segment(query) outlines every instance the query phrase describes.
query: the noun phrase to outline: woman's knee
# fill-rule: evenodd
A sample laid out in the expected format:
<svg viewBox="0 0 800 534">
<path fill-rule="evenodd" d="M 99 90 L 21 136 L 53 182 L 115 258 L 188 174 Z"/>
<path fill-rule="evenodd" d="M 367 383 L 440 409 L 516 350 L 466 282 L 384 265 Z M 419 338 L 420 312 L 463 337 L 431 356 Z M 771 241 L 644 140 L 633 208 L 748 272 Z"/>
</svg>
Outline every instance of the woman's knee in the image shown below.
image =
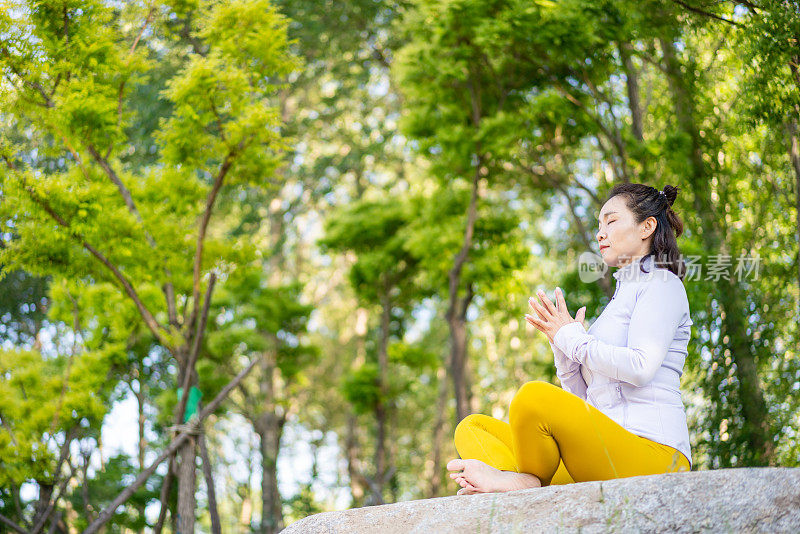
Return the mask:
<svg viewBox="0 0 800 534">
<path fill-rule="evenodd" d="M 538 381 L 530 381 L 522 385 L 512 399 L 509 410 L 509 416 L 511 420 L 517 416 L 539 413 L 551 405 L 551 400 L 553 395 L 561 389 L 556 386 L 544 381 L 536 380 Z"/>
<path fill-rule="evenodd" d="M 454 435 L 456 440 L 458 440 L 458 436 L 462 435 L 468 431 L 468 427 L 471 426 L 476 425 L 479 421 L 481 417 L 481 414 L 470 414 L 458 423 L 455 429 Z"/>
<path fill-rule="evenodd" d="M 480 421 L 481 414 L 472 414 L 467 416 L 461 421 L 457 425 L 454 432 L 454 444 L 459 455 L 463 457 L 462 450 L 462 446 L 475 438 L 474 426 Z"/>
</svg>

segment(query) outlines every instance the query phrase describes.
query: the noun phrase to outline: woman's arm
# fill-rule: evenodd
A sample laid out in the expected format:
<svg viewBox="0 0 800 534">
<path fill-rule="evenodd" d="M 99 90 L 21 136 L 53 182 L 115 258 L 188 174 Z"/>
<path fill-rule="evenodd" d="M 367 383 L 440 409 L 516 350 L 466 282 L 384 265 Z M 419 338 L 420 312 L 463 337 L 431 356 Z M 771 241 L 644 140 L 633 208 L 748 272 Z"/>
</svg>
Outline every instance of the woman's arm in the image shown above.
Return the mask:
<svg viewBox="0 0 800 534">
<path fill-rule="evenodd" d="M 667 280 L 651 280 L 642 287 L 633 308 L 629 325 L 626 347 L 614 346 L 599 340 L 587 332 L 581 323 L 573 322 L 560 327 L 554 337 L 554 344 L 570 359 L 606 376 L 640 386 L 646 385 L 652 380 L 665 359 L 677 329 L 689 313 L 684 286 L 678 278 L 671 278 Z"/>
<path fill-rule="evenodd" d="M 567 357 L 566 354 L 552 343 L 549 344 L 554 354 L 554 358 L 557 374 L 563 389 L 585 400 L 586 396 L 587 386 L 580 371 L 581 365 Z"/>
</svg>

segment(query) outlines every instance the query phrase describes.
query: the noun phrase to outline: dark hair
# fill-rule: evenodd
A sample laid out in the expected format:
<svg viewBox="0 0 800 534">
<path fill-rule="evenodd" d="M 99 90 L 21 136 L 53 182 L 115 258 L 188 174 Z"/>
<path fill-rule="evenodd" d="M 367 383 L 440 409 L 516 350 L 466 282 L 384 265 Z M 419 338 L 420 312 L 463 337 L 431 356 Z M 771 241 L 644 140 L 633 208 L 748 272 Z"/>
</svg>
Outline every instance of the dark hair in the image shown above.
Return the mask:
<svg viewBox="0 0 800 534">
<path fill-rule="evenodd" d="M 657 220 L 657 226 L 652 238 L 651 251 L 641 259 L 646 259 L 650 254 L 654 256 L 656 267 L 664 267 L 683 280 L 686 273 L 686 267 L 677 244 L 677 238 L 683 233 L 683 224 L 681 220 L 671 207 L 676 199 L 679 188 L 671 185 L 666 185 L 662 191 L 648 185 L 633 183 L 622 183 L 613 187 L 606 200 L 621 194 L 625 199 L 626 205 L 633 213 L 637 225 L 652 216 Z M 644 261 L 640 261 L 640 271 L 644 273 Z"/>
</svg>

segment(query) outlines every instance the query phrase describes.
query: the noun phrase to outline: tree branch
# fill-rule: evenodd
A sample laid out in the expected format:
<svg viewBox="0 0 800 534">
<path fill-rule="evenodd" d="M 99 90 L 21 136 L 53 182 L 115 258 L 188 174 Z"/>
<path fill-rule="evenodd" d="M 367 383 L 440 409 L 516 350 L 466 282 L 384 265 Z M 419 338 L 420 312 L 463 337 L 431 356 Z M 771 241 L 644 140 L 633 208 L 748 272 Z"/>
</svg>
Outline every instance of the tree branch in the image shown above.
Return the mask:
<svg viewBox="0 0 800 534">
<path fill-rule="evenodd" d="M 6 418 L 0 412 L 0 425 L 6 429 L 9 434 L 10 439 L 12 443 L 15 447 L 18 447 L 18 443 L 15 435 L 12 428 Z"/>
<path fill-rule="evenodd" d="M 10 528 L 16 532 L 20 534 L 31 534 L 27 531 L 2 514 L 0 514 L 0 522 Z"/>
<path fill-rule="evenodd" d="M 117 188 L 131 214 L 136 218 L 139 223 L 143 223 L 143 220 L 134 202 L 130 192 L 110 165 L 107 159 L 98 153 L 94 146 L 90 143 L 87 143 L 87 148 L 91 155 L 104 171 Z M 154 249 L 156 245 L 151 235 L 145 229 L 145 234 L 147 241 Z"/>
<path fill-rule="evenodd" d="M 21 80 L 23 84 L 38 92 L 44 98 L 44 106 L 51 109 L 54 105 L 53 102 L 41 84 L 29 80 L 24 77 L 17 68 L 14 67 L 11 63 L 7 63 L 10 70 Z M 12 56 L 6 47 L 2 46 L 0 49 L 0 53 L 11 61 Z"/>
<path fill-rule="evenodd" d="M 87 519 L 94 519 L 95 514 L 94 514 L 89 501 L 89 486 L 88 471 L 90 458 L 92 453 L 91 449 L 89 449 L 85 452 L 81 449 L 82 467 L 82 472 L 83 482 L 81 490 L 81 496 Z"/>
<path fill-rule="evenodd" d="M 151 7 L 147 15 L 143 25 L 131 46 L 128 53 L 128 56 L 125 62 L 125 67 L 127 67 L 140 40 L 147 27 L 152 20 L 155 11 L 155 7 Z M 122 105 L 124 93 L 124 88 L 128 79 L 124 77 L 120 84 L 118 92 L 117 126 L 118 128 L 120 126 L 122 118 Z M 110 143 L 104 159 L 108 159 L 113 148 L 113 143 Z"/>
<path fill-rule="evenodd" d="M 735 0 L 734 4 L 739 4 L 743 5 L 749 9 L 756 11 L 759 11 L 764 9 L 764 8 L 752 2 L 744 0 Z"/>
<path fill-rule="evenodd" d="M 60 416 L 60 413 L 68 387 L 72 364 L 77 350 L 77 335 L 80 330 L 79 311 L 78 304 L 70 292 L 67 289 L 66 292 L 73 306 L 73 346 L 70 352 L 65 371 L 61 390 L 57 406 L 52 419 L 49 432 L 52 436 L 54 432 Z"/>
<path fill-rule="evenodd" d="M 91 143 L 87 143 L 87 148 L 93 157 L 117 187 L 129 210 L 143 226 L 143 220 L 134 203 L 130 193 L 107 161 L 113 146 L 109 146 L 105 156 L 100 155 Z M 34 88 L 44 97 L 46 107 L 51 108 L 55 106 L 51 98 L 61 78 L 61 73 L 57 77 L 52 91 L 48 96 L 41 85 L 26 80 L 12 65 L 8 66 L 25 84 Z M 163 287 L 168 307 L 170 322 L 174 327 L 177 323 L 177 317 L 175 313 L 174 290 L 171 282 L 167 282 Z M 146 20 L 130 49 L 126 64 L 128 64 L 145 30 L 151 21 L 155 12 L 155 6 L 149 10 Z M 50 125 L 57 131 L 88 180 L 88 174 L 76 150 L 71 146 L 66 137 L 55 125 Z M 120 86 L 118 98 L 118 125 L 121 119 L 123 90 L 127 80 L 123 80 Z M 156 249 L 156 244 L 151 234 L 144 228 L 145 237 L 152 248 Z M 65 9 L 65 38 L 68 38 L 68 19 Z M 0 51 L 10 59 L 10 54 L 4 46 Z M 165 268 L 166 276 L 171 279 L 170 270 Z"/>
<path fill-rule="evenodd" d="M 182 385 L 182 394 L 175 414 L 175 424 L 180 425 L 183 420 L 188 400 L 188 393 L 190 381 L 199 350 L 209 311 L 211 298 L 216 279 L 216 275 L 212 273 L 210 277 L 209 284 L 207 289 L 203 312 L 201 319 L 197 325 L 193 346 L 185 364 Z M 160 534 L 166 517 L 167 505 L 172 483 L 174 464 L 174 452 L 169 458 L 169 466 L 163 482 L 160 495 L 161 507 L 154 534 Z"/>
<path fill-rule="evenodd" d="M 599 101 L 605 102 L 608 106 L 611 119 L 611 127 L 610 129 L 602 124 L 599 114 L 596 121 L 616 149 L 619 157 L 620 163 L 621 176 L 625 182 L 630 182 L 630 175 L 627 164 L 627 153 L 624 141 L 619 128 L 617 118 L 613 110 L 614 103 L 612 99 L 603 93 L 590 79 L 587 73 L 584 70 L 584 81 L 591 92 L 595 102 L 595 108 L 599 110 Z"/>
<path fill-rule="evenodd" d="M 199 311 L 200 301 L 200 274 L 202 263 L 202 255 L 207 228 L 211 217 L 214 205 L 225 178 L 233 163 L 236 154 L 236 150 L 231 150 L 225 158 L 215 179 L 212 188 L 207 197 L 205 208 L 199 227 L 194 261 L 193 278 L 193 306 L 192 317 L 188 324 L 193 325 Z M 241 142 L 238 148 L 241 148 L 242 144 Z"/>
<path fill-rule="evenodd" d="M 24 526 L 30 526 L 24 516 L 20 499 L 20 492 L 19 487 L 12 487 L 11 490 L 13 497 L 14 504 L 17 514 L 21 521 Z"/>
<path fill-rule="evenodd" d="M 112 501 L 110 505 L 100 512 L 97 519 L 89 525 L 83 534 L 92 534 L 97 532 L 113 515 L 118 507 L 125 503 L 147 480 L 164 460 L 177 451 L 190 436 L 197 434 L 201 423 L 223 402 L 231 390 L 237 386 L 258 363 L 259 358 L 254 358 L 238 375 L 228 383 L 212 401 L 199 413 L 197 418 L 190 421 L 180 433 L 150 466 L 139 474 L 132 484 L 125 489 Z"/>
<path fill-rule="evenodd" d="M 203 57 L 207 56 L 207 52 L 203 50 L 203 42 L 192 35 L 191 20 L 191 15 L 187 15 L 186 19 L 183 20 L 183 24 L 178 33 L 180 37 L 186 39 L 192 47 L 192 50 L 197 54 Z"/>
<path fill-rule="evenodd" d="M 142 226 L 143 231 L 148 244 L 152 249 L 156 250 L 157 246 L 156 241 L 145 227 L 143 219 L 135 204 L 132 195 L 120 178 L 113 169 L 108 161 L 108 152 L 104 158 L 91 143 L 87 143 L 87 148 L 95 161 L 97 162 L 117 188 L 123 200 L 129 211 L 137 220 Z M 168 312 L 168 320 L 171 325 L 177 326 L 177 315 L 175 312 L 175 298 L 173 284 L 169 281 L 171 278 L 171 271 L 166 266 L 164 270 L 168 280 L 162 287 L 165 296 Z"/>
<path fill-rule="evenodd" d="M 203 334 L 207 321 L 210 305 L 211 298 L 216 279 L 216 275 L 211 272 L 209 283 L 206 294 L 201 320 L 197 322 L 193 344 L 183 371 L 182 392 L 180 401 L 176 411 L 176 425 L 182 424 L 188 400 L 188 388 L 189 388 L 193 370 L 198 356 Z"/>
<path fill-rule="evenodd" d="M 137 307 L 145 323 L 158 341 L 165 347 L 169 347 L 159 330 L 160 326 L 152 314 L 142 301 L 136 291 L 123 273 L 81 235 L 72 229 L 65 219 L 54 210 L 45 199 L 39 198 L 34 189 L 27 184 L 26 180 L 7 156 L 3 154 L 4 159 L 11 170 L 17 173 L 23 188 L 34 202 L 40 206 L 48 215 L 67 231 L 69 235 L 98 260 L 111 272 Z"/>
<path fill-rule="evenodd" d="M 212 534 L 221 534 L 220 519 L 218 509 L 212 471 L 204 434 L 201 433 L 198 438 L 203 466 L 203 470 L 208 498 L 209 511 L 211 522 L 211 528 Z"/>
<path fill-rule="evenodd" d="M 66 475 L 57 487 L 53 497 L 49 500 L 46 508 L 37 522 L 31 531 L 31 534 L 38 534 L 43 528 L 49 518 L 52 514 L 58 501 L 63 494 L 70 479 L 70 477 Z M 54 485 L 64 463 L 70 455 L 70 445 L 76 432 L 76 428 L 71 428 L 65 435 L 65 440 L 62 446 L 56 468 L 54 472 Z"/>
<path fill-rule="evenodd" d="M 612 144 L 618 147 L 614 135 L 603 122 L 601 118 L 595 114 L 591 112 L 587 106 L 568 92 L 564 87 L 557 83 L 555 88 L 571 102 L 580 108 L 598 127 L 600 131 Z M 600 135 L 595 135 L 598 143 L 603 151 L 606 158 L 614 170 L 615 175 L 623 178 L 625 174 L 618 169 L 616 164 L 613 151 L 606 147 L 601 140 Z"/>
<path fill-rule="evenodd" d="M 161 505 L 158 518 L 155 526 L 153 530 L 153 534 L 161 534 L 166 517 L 168 506 L 168 501 L 171 489 L 173 474 L 175 467 L 174 463 L 175 453 L 173 452 L 169 457 L 167 472 L 162 482 L 162 485 L 160 493 L 160 501 Z"/>
<path fill-rule="evenodd" d="M 740 28 L 745 28 L 745 25 L 737 22 L 703 10 L 699 8 L 690 5 L 686 3 L 681 0 L 671 0 L 675 3 L 683 7 L 689 11 L 704 16 L 721 21 Z"/>
<path fill-rule="evenodd" d="M 60 523 L 63 516 L 63 511 L 58 511 L 56 514 L 55 518 L 51 521 L 51 525 L 49 531 L 48 529 L 48 534 L 55 534 L 57 529 L 58 529 Z"/>
</svg>

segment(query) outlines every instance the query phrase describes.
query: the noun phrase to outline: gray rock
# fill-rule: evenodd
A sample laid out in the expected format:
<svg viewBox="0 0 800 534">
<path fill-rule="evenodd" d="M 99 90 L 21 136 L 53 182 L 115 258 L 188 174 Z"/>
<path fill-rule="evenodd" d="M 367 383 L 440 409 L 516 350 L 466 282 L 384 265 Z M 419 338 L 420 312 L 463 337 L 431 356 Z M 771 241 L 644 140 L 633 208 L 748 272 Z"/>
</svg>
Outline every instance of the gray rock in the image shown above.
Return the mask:
<svg viewBox="0 0 800 534">
<path fill-rule="evenodd" d="M 735 532 L 800 533 L 800 468 L 734 468 L 717 470 L 662 474 L 530 489 L 501 493 L 443 497 L 316 514 L 289 525 L 281 534 L 438 533 L 491 533 L 570 532 L 592 533 L 609 532 Z"/>
</svg>

